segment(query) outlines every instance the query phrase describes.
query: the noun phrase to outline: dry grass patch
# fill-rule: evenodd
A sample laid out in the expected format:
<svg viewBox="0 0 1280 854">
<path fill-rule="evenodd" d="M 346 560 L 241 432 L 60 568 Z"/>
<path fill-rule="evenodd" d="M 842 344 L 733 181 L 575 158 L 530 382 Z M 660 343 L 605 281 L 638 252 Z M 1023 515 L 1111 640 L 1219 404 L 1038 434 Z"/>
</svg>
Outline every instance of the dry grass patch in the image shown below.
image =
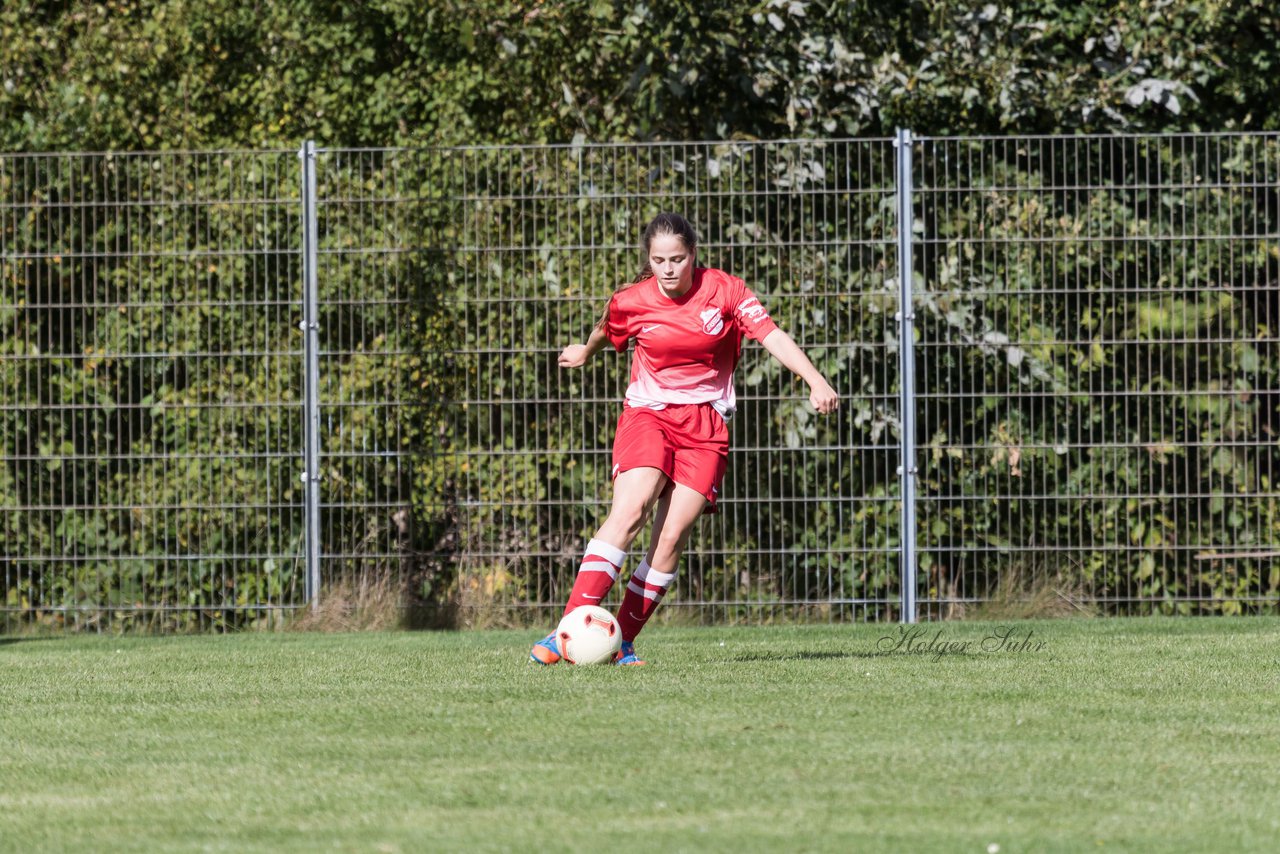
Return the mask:
<svg viewBox="0 0 1280 854">
<path fill-rule="evenodd" d="M 403 628 L 405 620 L 404 593 L 402 581 L 390 574 L 378 575 L 363 572 L 358 576 L 337 579 L 324 586 L 316 604 L 312 607 L 302 609 L 287 627 L 294 631 L 342 632 L 359 631 L 376 631 Z"/>
</svg>

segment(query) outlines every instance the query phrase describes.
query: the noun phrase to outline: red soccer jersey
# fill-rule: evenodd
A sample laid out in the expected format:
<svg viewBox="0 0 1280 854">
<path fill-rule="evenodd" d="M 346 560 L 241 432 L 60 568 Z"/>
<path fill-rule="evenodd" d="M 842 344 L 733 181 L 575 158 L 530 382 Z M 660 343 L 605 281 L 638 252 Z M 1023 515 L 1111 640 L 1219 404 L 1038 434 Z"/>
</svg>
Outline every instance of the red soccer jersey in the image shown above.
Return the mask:
<svg viewBox="0 0 1280 854">
<path fill-rule="evenodd" d="M 661 409 L 670 404 L 711 403 L 727 420 L 734 412 L 736 400 L 731 377 L 739 360 L 743 335 L 759 342 L 777 327 L 761 304 L 742 280 L 716 269 L 695 268 L 690 291 L 674 299 L 663 294 L 655 278 L 649 278 L 615 293 L 610 303 L 606 334 L 616 350 L 623 351 L 632 337 L 637 341 L 631 367 L 631 381 L 626 394 L 627 405 Z"/>
</svg>

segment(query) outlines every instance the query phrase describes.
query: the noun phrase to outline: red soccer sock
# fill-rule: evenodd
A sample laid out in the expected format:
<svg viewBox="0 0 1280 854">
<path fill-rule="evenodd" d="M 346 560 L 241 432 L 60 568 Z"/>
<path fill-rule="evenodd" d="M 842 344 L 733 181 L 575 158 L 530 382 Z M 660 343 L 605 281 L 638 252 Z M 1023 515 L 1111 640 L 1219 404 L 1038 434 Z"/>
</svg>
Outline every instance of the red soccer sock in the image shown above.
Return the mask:
<svg viewBox="0 0 1280 854">
<path fill-rule="evenodd" d="M 626 591 L 618 615 L 623 641 L 633 641 L 657 607 L 675 577 L 675 573 L 663 573 L 652 569 L 646 561 L 642 561 L 633 574 Z"/>
<path fill-rule="evenodd" d="M 585 555 L 579 568 L 564 614 L 582 605 L 599 605 L 610 590 L 617 577 L 626 553 L 622 550 L 600 540 L 592 539 L 588 544 Z"/>
</svg>

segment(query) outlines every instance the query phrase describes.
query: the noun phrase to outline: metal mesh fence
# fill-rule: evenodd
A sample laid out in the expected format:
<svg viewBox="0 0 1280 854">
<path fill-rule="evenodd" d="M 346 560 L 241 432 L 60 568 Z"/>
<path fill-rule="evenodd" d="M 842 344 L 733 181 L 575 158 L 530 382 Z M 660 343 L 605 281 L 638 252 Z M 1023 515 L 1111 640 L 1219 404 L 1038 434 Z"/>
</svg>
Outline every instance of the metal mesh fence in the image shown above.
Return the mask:
<svg viewBox="0 0 1280 854">
<path fill-rule="evenodd" d="M 320 474 L 319 574 L 323 595 L 401 597 L 426 601 L 436 592 L 431 554 L 448 524 L 438 513 L 441 501 L 430 460 L 447 430 L 442 411 L 451 379 L 438 358 L 462 319 L 441 314 L 452 274 L 439 247 L 444 210 L 438 201 L 445 189 L 439 182 L 441 159 L 435 151 L 369 150 L 317 152 Z"/>
<path fill-rule="evenodd" d="M 1280 155 L 1276 135 L 917 139 L 899 175 L 892 140 L 340 150 L 257 152 L 0 156 L 0 606 L 7 622 L 113 628 L 141 623 L 174 628 L 272 623 L 310 597 L 379 596 L 421 625 L 548 624 L 565 601 L 584 545 L 608 511 L 611 443 L 630 357 L 607 350 L 579 370 L 557 368 L 559 349 L 586 336 L 614 288 L 637 273 L 641 226 L 659 210 L 683 211 L 701 231 L 700 262 L 740 275 L 845 397 L 836 417 L 810 414 L 806 390 L 754 344 L 745 349 L 720 513 L 700 520 L 662 618 L 716 621 L 895 619 L 913 589 L 923 617 L 1080 610 L 1236 613 L 1280 604 L 1280 346 Z M 906 508 L 897 467 L 907 448 L 899 393 L 913 400 L 916 475 Z M 900 587 L 903 520 L 916 526 L 917 586 Z M 900 383 L 900 288 L 914 292 L 906 314 L 915 366 Z M 899 216 L 912 210 L 910 282 L 899 281 Z"/>
<path fill-rule="evenodd" d="M 296 468 L 301 419 L 299 396 L 296 155 L 292 152 L 210 152 L 204 153 L 0 156 L 0 442 L 0 533 L 3 537 L 3 608 L 7 620 L 20 616 L 50 625 L 111 626 L 143 622 L 169 628 L 237 624 L 270 618 L 279 606 L 299 602 L 302 523 Z"/>
<path fill-rule="evenodd" d="M 922 606 L 925 614 L 950 615 L 993 600 L 1056 598 L 1067 611 L 1089 602 L 1113 611 L 1235 612 L 1275 606 L 1280 592 L 1280 484 L 1280 372 L 1278 261 L 1280 154 L 1275 136 L 1196 135 L 1163 137 L 933 139 L 920 142 L 915 192 L 920 231 L 916 238 L 917 275 L 923 285 L 916 297 L 921 498 L 918 504 Z"/>
<path fill-rule="evenodd" d="M 829 618 L 879 618 L 896 599 L 894 398 L 888 350 L 893 344 L 893 148 L 886 141 L 856 142 L 449 149 L 436 152 L 324 151 L 331 190 L 321 190 L 323 268 L 352 272 L 322 277 L 325 353 L 361 359 L 359 371 L 325 371 L 326 459 L 366 473 L 326 484 L 326 504 L 350 539 L 363 524 L 370 535 L 358 557 L 369 568 L 393 561 L 419 598 L 446 588 L 465 622 L 548 620 L 564 605 L 584 545 L 608 511 L 611 438 L 627 379 L 626 357 L 607 352 L 577 372 L 555 365 L 561 347 L 584 339 L 616 286 L 633 278 L 640 264 L 638 234 L 649 217 L 667 209 L 685 212 L 701 230 L 700 262 L 740 274 L 835 383 L 859 395 L 839 416 L 819 422 L 804 407 L 807 394 L 757 349 L 749 349 L 739 370 L 740 412 L 731 423 L 734 450 L 718 513 L 702 521 L 665 610 L 724 619 L 761 619 L 800 611 Z M 386 432 L 346 431 L 345 424 L 363 416 Z M 336 503 L 332 491 L 349 487 L 372 491 Z M 327 550 L 327 572 L 352 555 Z M 332 291 L 358 282 L 354 299 Z M 406 336 L 427 346 L 405 347 Z"/>
</svg>

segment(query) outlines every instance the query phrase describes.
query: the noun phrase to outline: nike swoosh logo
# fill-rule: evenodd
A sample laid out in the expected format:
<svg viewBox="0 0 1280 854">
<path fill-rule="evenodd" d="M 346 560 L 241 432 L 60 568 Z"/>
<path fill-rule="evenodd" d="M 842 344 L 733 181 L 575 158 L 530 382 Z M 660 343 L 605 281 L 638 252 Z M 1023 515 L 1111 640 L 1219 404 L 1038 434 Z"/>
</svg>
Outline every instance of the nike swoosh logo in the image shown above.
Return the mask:
<svg viewBox="0 0 1280 854">
<path fill-rule="evenodd" d="M 660 328 L 661 324 L 656 324 L 648 326 L 642 326 L 641 331 L 643 333 L 648 333 L 655 329 Z"/>
</svg>

